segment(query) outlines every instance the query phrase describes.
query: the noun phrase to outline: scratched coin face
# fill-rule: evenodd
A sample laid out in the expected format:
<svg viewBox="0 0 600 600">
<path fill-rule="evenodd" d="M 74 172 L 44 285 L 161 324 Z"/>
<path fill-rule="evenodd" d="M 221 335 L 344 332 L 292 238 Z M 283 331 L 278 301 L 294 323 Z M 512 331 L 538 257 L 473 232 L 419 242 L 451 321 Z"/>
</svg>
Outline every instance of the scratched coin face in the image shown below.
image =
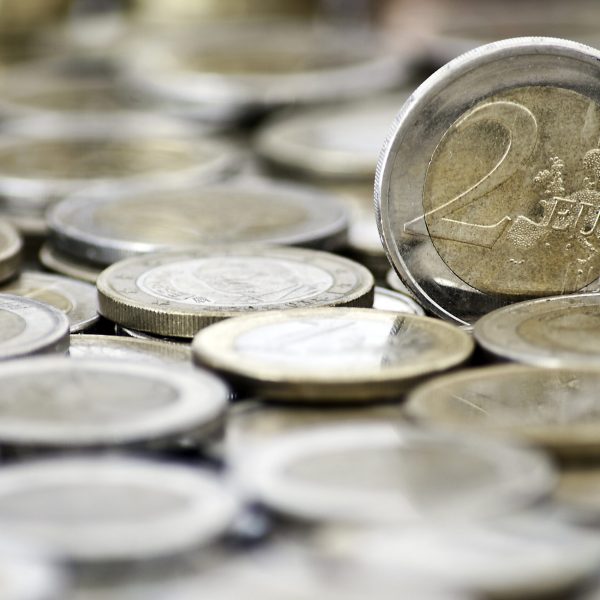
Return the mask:
<svg viewBox="0 0 600 600">
<path fill-rule="evenodd" d="M 522 302 L 493 311 L 478 321 L 474 328 L 474 334 L 477 341 L 485 350 L 499 358 L 542 366 L 577 367 L 583 366 L 600 367 L 600 294 L 575 294 L 568 296 L 559 296 Z"/>
<path fill-rule="evenodd" d="M 600 377 L 600 369 L 569 368 L 547 369 L 530 366 L 504 365 L 489 368 L 468 370 L 438 378 L 417 389 L 409 396 L 406 407 L 407 414 L 419 422 L 467 431 L 517 437 L 541 446 L 560 456 L 573 457 L 581 456 L 596 457 L 600 454 L 600 411 L 596 400 Z"/>
<path fill-rule="evenodd" d="M 575 43 L 545 38 L 522 38 L 485 46 L 456 60 L 423 84 L 397 118 L 391 140 L 382 154 L 377 184 L 381 231 L 389 257 L 403 280 L 436 314 L 469 324 L 490 310 L 517 299 L 599 289 L 600 265 L 600 87 L 598 83 L 598 52 Z"/>
<path fill-rule="evenodd" d="M 349 260 L 328 253 L 295 248 L 229 246 L 211 249 L 151 254 L 122 261 L 103 271 L 98 280 L 100 313 L 122 326 L 166 336 L 191 338 L 201 328 L 215 321 L 255 311 L 309 307 L 346 305 L 372 306 L 374 279 L 365 268 Z"/>
<path fill-rule="evenodd" d="M 195 360 L 252 388 L 259 396 L 277 400 L 362 401 L 383 398 L 396 398 L 425 376 L 446 370 L 465 361 L 473 350 L 473 344 L 469 335 L 455 327 L 437 320 L 400 313 L 362 309 L 323 308 L 300 311 L 279 311 L 268 314 L 248 316 L 212 326 L 196 336 L 192 345 Z"/>
</svg>

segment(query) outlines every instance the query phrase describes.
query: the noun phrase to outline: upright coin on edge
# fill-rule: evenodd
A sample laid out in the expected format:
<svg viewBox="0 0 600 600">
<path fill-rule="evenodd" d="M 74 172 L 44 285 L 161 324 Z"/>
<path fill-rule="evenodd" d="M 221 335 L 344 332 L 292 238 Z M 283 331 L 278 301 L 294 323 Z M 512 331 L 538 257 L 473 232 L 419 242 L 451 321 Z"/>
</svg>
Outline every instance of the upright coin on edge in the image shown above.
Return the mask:
<svg viewBox="0 0 600 600">
<path fill-rule="evenodd" d="M 381 155 L 376 178 L 376 206 L 381 237 L 392 265 L 429 311 L 461 324 L 470 324 L 487 312 L 518 299 L 583 291 L 600 291 L 600 52 L 577 43 L 549 38 L 519 38 L 482 46 L 452 61 L 424 82 L 403 106 Z"/>
</svg>

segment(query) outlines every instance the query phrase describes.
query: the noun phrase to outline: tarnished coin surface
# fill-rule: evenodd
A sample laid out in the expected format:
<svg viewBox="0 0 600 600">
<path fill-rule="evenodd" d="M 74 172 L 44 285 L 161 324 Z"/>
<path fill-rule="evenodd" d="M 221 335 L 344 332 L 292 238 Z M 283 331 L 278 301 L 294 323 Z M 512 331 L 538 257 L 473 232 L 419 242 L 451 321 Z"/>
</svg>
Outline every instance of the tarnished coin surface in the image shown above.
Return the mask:
<svg viewBox="0 0 600 600">
<path fill-rule="evenodd" d="M 381 287 L 376 286 L 374 296 L 373 308 L 380 310 L 398 312 L 421 316 L 425 315 L 423 308 L 410 296 Z"/>
<path fill-rule="evenodd" d="M 4 220 L 0 220 L 0 283 L 12 277 L 17 273 L 20 266 L 23 243 L 21 238 L 16 229 L 9 223 Z"/>
<path fill-rule="evenodd" d="M 486 45 L 454 60 L 421 85 L 399 113 L 380 159 L 376 184 L 376 199 L 381 236 L 394 268 L 429 311 L 461 324 L 471 324 L 483 314 L 517 299 L 600 289 L 599 227 L 600 215 L 600 192 L 596 188 L 600 173 L 600 88 L 598 84 L 600 52 L 573 42 L 547 38 L 522 38 Z"/>
<path fill-rule="evenodd" d="M 342 104 L 336 104 L 335 108 L 313 108 L 277 117 L 267 122 L 258 133 L 257 150 L 264 158 L 276 164 L 311 176 L 346 179 L 373 179 L 379 153 L 383 145 L 390 125 L 409 95 L 405 92 Z"/>
<path fill-rule="evenodd" d="M 161 335 L 179 337 L 193 337 L 202 327 L 223 319 L 256 311 L 326 306 L 372 306 L 374 279 L 367 269 L 347 259 L 328 253 L 305 249 L 247 245 L 230 246 L 174 252 L 158 253 L 124 260 L 104 270 L 97 281 L 100 314 L 122 326 Z"/>
<path fill-rule="evenodd" d="M 593 293 L 545 298 L 522 302 L 499 309 L 485 316 L 476 323 L 473 332 L 476 340 L 485 350 L 498 358 L 549 367 L 567 367 L 578 368 L 583 366 L 600 367 L 600 294 Z"/>
<path fill-rule="evenodd" d="M 394 579 L 394 575 L 401 578 L 408 572 L 417 577 L 438 579 L 471 593 L 476 597 L 511 598 L 545 597 L 568 591 L 578 584 L 592 577 L 600 565 L 600 542 L 594 532 L 569 525 L 543 512 L 531 511 L 494 520 L 489 522 L 452 525 L 425 525 L 395 529 L 374 528 L 368 531 L 336 528 L 327 531 L 321 538 L 325 556 L 343 564 L 349 563 L 357 569 L 368 567 L 377 571 L 380 576 Z"/>
<path fill-rule="evenodd" d="M 52 209 L 48 216 L 52 245 L 60 252 L 99 264 L 106 265 L 131 256 L 185 246 L 250 242 L 335 248 L 340 246 L 346 239 L 347 219 L 344 206 L 333 197 L 310 188 L 257 179 L 206 186 L 192 186 L 99 195 L 83 192 L 61 202 Z"/>
<path fill-rule="evenodd" d="M 31 271 L 21 272 L 18 278 L 0 287 L 0 292 L 34 299 L 53 306 L 63 312 L 69 320 L 71 333 L 83 331 L 96 323 L 99 317 L 97 310 L 97 300 L 96 289 L 92 285 L 61 276 L 41 273 Z"/>
<path fill-rule="evenodd" d="M 58 252 L 50 243 L 44 243 L 41 248 L 38 257 L 40 262 L 46 269 L 79 280 L 90 283 L 95 284 L 102 268 L 96 265 L 78 260 L 65 253 Z"/>
<path fill-rule="evenodd" d="M 226 408 L 228 393 L 227 387 L 211 374 L 197 370 L 189 373 L 182 370 L 172 371 L 167 366 L 137 364 L 94 359 L 42 358 L 8 363 L 0 371 L 3 393 L 0 402 L 0 443 L 6 447 L 76 450 L 90 448 L 143 445 L 165 447 L 184 435 L 200 438 L 213 432 L 221 422 Z"/>
<path fill-rule="evenodd" d="M 507 365 L 461 371 L 432 380 L 412 392 L 409 396 L 406 407 L 407 414 L 423 423 L 456 429 L 513 436 L 541 446 L 561 456 L 600 456 L 600 408 L 596 391 L 600 385 L 600 369 L 566 368 L 548 369 L 517 365 Z"/>
<path fill-rule="evenodd" d="M 106 335 L 86 335 L 73 335 L 70 339 L 69 354 L 72 358 L 99 359 L 140 362 L 152 364 L 165 364 L 182 367 L 191 367 L 191 348 L 182 345 L 147 339 L 137 339 Z"/>
<path fill-rule="evenodd" d="M 63 312 L 52 306 L 29 298 L 8 294 L 0 294 L 0 361 L 34 354 L 55 353 L 65 352 L 69 345 L 69 321 Z"/>
<path fill-rule="evenodd" d="M 217 324 L 199 333 L 192 343 L 193 356 L 197 363 L 223 374 L 244 388 L 248 387 L 262 397 L 277 400 L 365 401 L 386 398 L 398 398 L 426 376 L 441 372 L 465 362 L 473 351 L 473 343 L 469 335 L 455 327 L 439 320 L 392 312 L 352 308 L 324 308 L 317 310 L 280 311 L 243 317 Z"/>
<path fill-rule="evenodd" d="M 209 138 L 195 139 L 178 123 L 158 116 L 138 115 L 130 117 L 32 117 L 10 121 L 3 124 L 6 136 L 0 145 L 0 189 L 3 199 L 3 210 L 17 215 L 42 212 L 54 201 L 91 184 L 99 185 L 140 186 L 165 184 L 183 178 L 204 180 L 217 177 L 237 163 L 238 155 L 229 144 Z"/>
<path fill-rule="evenodd" d="M 321 521 L 371 523 L 410 523 L 452 519 L 470 519 L 513 511 L 549 492 L 554 482 L 553 471 L 543 454 L 506 444 L 500 444 L 478 438 L 426 432 L 396 424 L 364 424 L 333 426 L 289 434 L 250 453 L 234 466 L 234 474 L 249 496 L 279 512 L 295 518 Z"/>
<path fill-rule="evenodd" d="M 174 554 L 204 544 L 223 533 L 234 516 L 237 503 L 229 491 L 210 473 L 197 468 L 193 470 L 176 465 L 114 457 L 64 458 L 29 462 L 3 468 L 0 477 L 0 521 L 3 531 L 37 541 L 66 558 L 77 562 L 130 561 Z"/>
</svg>

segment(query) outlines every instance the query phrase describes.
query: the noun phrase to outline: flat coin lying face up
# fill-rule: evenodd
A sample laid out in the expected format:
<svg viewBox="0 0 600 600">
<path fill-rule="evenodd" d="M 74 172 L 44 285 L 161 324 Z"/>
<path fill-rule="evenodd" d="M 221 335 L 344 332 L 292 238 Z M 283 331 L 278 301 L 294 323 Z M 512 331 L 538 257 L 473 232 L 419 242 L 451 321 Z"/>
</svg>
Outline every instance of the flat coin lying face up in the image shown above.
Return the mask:
<svg viewBox="0 0 600 600">
<path fill-rule="evenodd" d="M 226 409 L 228 390 L 215 376 L 201 371 L 187 372 L 180 369 L 174 371 L 167 366 L 148 365 L 93 359 L 43 358 L 37 360 L 13 361 L 0 368 L 0 380 L 3 392 L 0 402 L 0 444 L 8 448 L 57 450 L 133 446 L 143 445 L 161 447 L 174 443 L 182 436 L 195 436 L 200 439 L 213 433 L 220 424 Z"/>
<path fill-rule="evenodd" d="M 249 496 L 278 512 L 295 518 L 322 521 L 368 523 L 413 523 L 433 520 L 471 519 L 512 511 L 548 492 L 554 481 L 552 470 L 542 454 L 509 445 L 493 443 L 479 438 L 425 432 L 397 424 L 358 423 L 353 425 L 324 427 L 282 436 L 243 458 L 234 467 L 234 473 Z"/>
<path fill-rule="evenodd" d="M 550 38 L 520 38 L 486 45 L 454 60 L 420 86 L 398 115 L 388 142 L 381 155 L 376 185 L 380 232 L 394 268 L 429 311 L 461 324 L 470 324 L 489 311 L 516 300 L 574 292 L 600 290 L 600 52 L 576 43 Z"/>
<path fill-rule="evenodd" d="M 486 351 L 500 359 L 516 361 L 546 367 L 600 367 L 600 294 L 577 294 L 573 295 L 545 298 L 522 302 L 496 310 L 477 321 L 474 328 L 474 336 L 477 341 Z"/>
<path fill-rule="evenodd" d="M 99 294 L 99 310 L 102 315 L 122 326 L 159 335 L 191 338 L 203 327 L 219 320 L 256 311 L 325 306 L 372 306 L 374 281 L 368 270 L 354 262 L 332 254 L 307 249 L 251 246 L 224 246 L 213 249 L 158 253 L 124 260 L 103 271 L 97 282 Z"/>
<path fill-rule="evenodd" d="M 98 264 L 107 265 L 130 256 L 193 245 L 236 243 L 265 243 L 333 248 L 344 242 L 347 225 L 346 212 L 343 205 L 327 194 L 299 186 L 278 184 L 260 180 L 206 186 L 194 186 L 98 195 L 83 192 L 61 202 L 51 210 L 48 219 L 53 247 L 62 253 Z"/>
<path fill-rule="evenodd" d="M 3 468 L 0 478 L 0 521 L 3 531 L 22 536 L 42 544 L 63 557 L 78 562 L 124 561 L 170 555 L 202 545 L 223 533 L 234 517 L 236 502 L 229 491 L 210 473 L 161 463 L 114 457 L 63 459 L 34 461 Z"/>
<path fill-rule="evenodd" d="M 45 303 L 25 297 L 8 294 L 0 294 L 0 360 L 4 360 L 33 354 L 58 353 L 66 351 L 69 345 L 69 321 L 63 312 L 56 308 Z"/>
<path fill-rule="evenodd" d="M 417 389 L 409 396 L 406 407 L 407 413 L 421 423 L 462 430 L 517 437 L 541 446 L 561 456 L 600 456 L 600 405 L 597 393 L 600 383 L 600 369 L 590 370 L 579 368 L 544 369 L 517 365 L 508 365 L 462 371 L 435 379 Z"/>
<path fill-rule="evenodd" d="M 467 360 L 473 349 L 473 342 L 468 334 L 442 321 L 413 315 L 367 309 L 324 308 L 319 310 L 279 311 L 267 314 L 242 317 L 209 327 L 194 338 L 193 351 L 195 361 L 219 372 L 256 392 L 259 396 L 277 400 L 297 400 L 362 401 L 386 398 L 398 398 L 409 388 L 426 376 L 457 366 Z"/>
</svg>

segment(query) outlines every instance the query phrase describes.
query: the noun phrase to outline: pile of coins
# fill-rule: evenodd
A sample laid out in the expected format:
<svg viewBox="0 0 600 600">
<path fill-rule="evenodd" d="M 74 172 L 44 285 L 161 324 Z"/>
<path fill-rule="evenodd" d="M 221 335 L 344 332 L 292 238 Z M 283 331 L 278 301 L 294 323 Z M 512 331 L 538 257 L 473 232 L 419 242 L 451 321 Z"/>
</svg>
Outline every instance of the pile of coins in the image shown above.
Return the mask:
<svg viewBox="0 0 600 600">
<path fill-rule="evenodd" d="M 90 19 L 89 34 L 55 43 L 54 58 L 4 66 L 0 96 L 0 324 L 0 597 L 10 600 L 221 600 L 398 599 L 600 597 L 600 367 L 600 50 L 553 38 L 520 38 L 494 42 L 458 56 L 418 85 L 410 51 L 391 50 L 375 32 L 313 25 L 298 19 L 301 3 L 290 3 L 294 22 L 219 22 L 200 34 L 184 23 L 157 26 L 163 3 L 137 0 L 129 22 L 110 32 Z"/>
</svg>

